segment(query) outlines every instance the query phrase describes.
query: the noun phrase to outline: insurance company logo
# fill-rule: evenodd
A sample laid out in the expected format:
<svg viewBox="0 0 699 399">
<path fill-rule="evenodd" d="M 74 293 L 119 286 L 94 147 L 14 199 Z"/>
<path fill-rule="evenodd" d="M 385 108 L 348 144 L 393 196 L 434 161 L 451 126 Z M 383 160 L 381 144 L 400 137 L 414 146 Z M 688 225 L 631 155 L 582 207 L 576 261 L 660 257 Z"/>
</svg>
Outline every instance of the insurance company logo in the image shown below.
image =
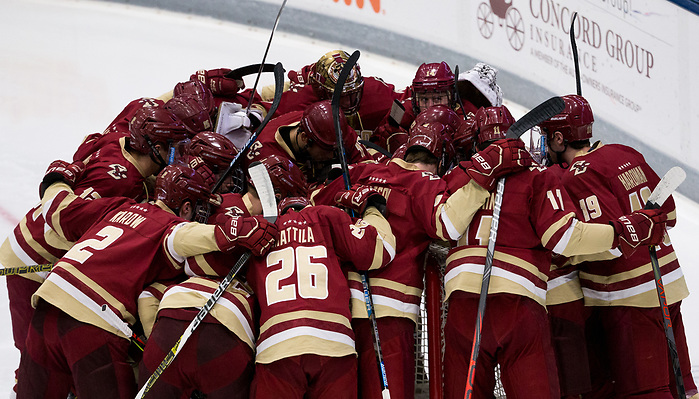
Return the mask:
<svg viewBox="0 0 699 399">
<path fill-rule="evenodd" d="M 381 9 L 380 2 L 381 4 L 381 0 L 368 0 L 369 5 L 370 5 L 372 10 L 376 13 L 380 13 Z M 363 9 L 365 5 L 365 0 L 354 0 L 354 2 L 359 9 Z M 336 3 L 343 3 L 348 6 L 352 6 L 353 0 L 333 0 Z"/>
<path fill-rule="evenodd" d="M 481 35 L 486 39 L 490 39 L 494 34 L 496 27 L 496 22 L 499 29 L 504 29 L 511 47 L 519 52 L 524 46 L 525 34 L 525 25 L 521 13 L 513 4 L 514 0 L 491 0 L 487 2 L 481 2 L 476 10 L 477 26 Z"/>
</svg>

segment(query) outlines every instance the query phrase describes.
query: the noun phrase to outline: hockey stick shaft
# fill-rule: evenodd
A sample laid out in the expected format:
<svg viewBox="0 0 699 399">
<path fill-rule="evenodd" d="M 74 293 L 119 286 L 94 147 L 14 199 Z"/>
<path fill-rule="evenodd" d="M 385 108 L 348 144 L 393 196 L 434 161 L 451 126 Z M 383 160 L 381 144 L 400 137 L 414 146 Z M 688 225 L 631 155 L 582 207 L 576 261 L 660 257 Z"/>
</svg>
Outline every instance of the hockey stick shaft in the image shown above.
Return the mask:
<svg viewBox="0 0 699 399">
<path fill-rule="evenodd" d="M 463 114 L 463 118 L 466 119 L 466 113 L 462 99 L 459 93 L 457 85 L 458 83 L 459 70 L 459 66 L 457 65 L 456 64 L 454 71 L 454 94 L 456 98 L 458 104 L 461 108 L 462 114 Z"/>
<path fill-rule="evenodd" d="M 275 80 L 275 93 L 273 102 L 267 114 L 260 125 L 236 155 L 233 159 L 224 173 L 219 178 L 212 190 L 214 194 L 221 186 L 234 167 L 239 158 L 244 154 L 257 139 L 260 133 L 272 118 L 278 107 L 281 100 L 283 89 L 284 70 L 281 63 L 277 63 L 274 70 Z"/>
<path fill-rule="evenodd" d="M 487 295 L 492 269 L 492 265 L 494 257 L 494 249 L 496 241 L 500 215 L 505 183 L 505 177 L 498 180 L 491 223 L 488 243 L 478 307 L 471 354 L 464 397 L 467 399 L 473 398 L 474 381 L 481 339 L 482 324 L 486 306 Z"/>
<path fill-rule="evenodd" d="M 477 361 L 480 347 L 483 317 L 484 317 L 491 274 L 498 227 L 504 192 L 505 178 L 503 177 L 498 180 L 491 223 L 488 243 L 479 300 L 471 354 L 468 371 L 464 397 L 468 399 L 472 398 Z M 507 131 L 507 138 L 517 139 L 525 132 L 542 122 L 558 114 L 563 111 L 565 104 L 560 97 L 553 97 L 534 108 L 513 124 Z"/>
<path fill-rule="evenodd" d="M 54 265 L 52 262 L 48 264 L 41 264 L 29 266 L 9 267 L 0 269 L 0 276 L 15 275 L 34 273 L 48 271 L 50 271 Z"/>
<path fill-rule="evenodd" d="M 577 16 L 577 12 L 574 12 L 571 22 L 570 29 L 570 38 L 575 71 L 577 95 L 582 96 L 581 81 L 577 47 L 575 36 L 574 24 Z"/>
<path fill-rule="evenodd" d="M 160 364 L 146 382 L 136 396 L 137 399 L 143 398 L 170 364 L 174 361 L 181 349 L 198 326 L 208 314 L 236 276 L 249 259 L 252 253 L 245 252 L 221 282 L 217 288 L 196 316 L 188 326 L 175 344 Z"/>
<path fill-rule="evenodd" d="M 246 110 L 246 114 L 249 114 L 253 101 L 259 81 L 261 75 L 264 67 L 265 63 L 271 44 L 273 37 L 278 25 L 280 18 L 282 12 L 288 0 L 284 0 L 279 10 L 274 23 L 266 48 L 262 61 L 260 64 L 259 68 L 254 85 L 252 89 L 249 102 Z M 280 86 L 278 82 L 275 81 L 276 86 L 275 89 L 275 100 L 276 98 L 276 89 Z M 283 90 L 283 79 L 281 85 Z"/>
<path fill-rule="evenodd" d="M 672 320 L 667 299 L 655 246 L 650 246 L 649 251 L 656 289 L 659 301 L 660 308 L 662 315 L 663 324 L 676 385 L 679 398 L 685 398 L 686 394 L 674 332 L 672 325 Z M 658 184 L 643 209 L 655 209 L 659 208 L 684 179 L 686 175 L 681 168 L 676 167 L 667 172 Z"/>
<path fill-rule="evenodd" d="M 350 189 L 351 185 L 343 139 L 342 130 L 340 123 L 340 98 L 343 90 L 344 84 L 357 61 L 361 53 L 357 49 L 348 59 L 345 63 L 338 77 L 333 93 L 331 104 L 332 111 L 337 143 L 338 155 L 342 169 L 345 188 Z M 364 272 L 359 272 L 363 288 L 364 299 L 371 326 L 372 336 L 376 357 L 381 386 L 382 395 L 383 399 L 390 399 L 390 391 L 389 391 L 385 364 L 383 358 L 374 306 L 367 274 Z"/>
</svg>

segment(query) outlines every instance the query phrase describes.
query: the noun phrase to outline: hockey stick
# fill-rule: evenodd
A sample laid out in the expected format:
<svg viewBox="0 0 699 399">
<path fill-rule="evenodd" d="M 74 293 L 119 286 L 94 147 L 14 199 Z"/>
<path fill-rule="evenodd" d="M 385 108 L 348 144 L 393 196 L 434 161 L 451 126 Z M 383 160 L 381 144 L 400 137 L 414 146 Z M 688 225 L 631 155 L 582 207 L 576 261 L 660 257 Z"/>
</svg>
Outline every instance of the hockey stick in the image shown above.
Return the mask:
<svg viewBox="0 0 699 399">
<path fill-rule="evenodd" d="M 259 68 L 255 82 L 251 92 L 250 99 L 245 113 L 249 115 L 253 100 L 259 81 L 260 77 L 264 67 L 266 58 L 268 54 L 269 49 L 271 45 L 272 39 L 277 28 L 281 14 L 288 0 L 284 0 L 279 10 L 274 23 L 261 64 L 259 64 Z M 281 85 L 283 90 L 283 76 L 281 84 L 276 81 L 276 74 L 275 76 L 275 101 L 276 99 L 276 93 Z"/>
<path fill-rule="evenodd" d="M 331 102 L 331 106 L 337 143 L 337 147 L 344 179 L 345 187 L 348 191 L 351 186 L 349 178 L 349 173 L 340 122 L 340 100 L 344 85 L 349 75 L 356 63 L 361 53 L 358 50 L 353 52 L 342 68 L 335 85 Z M 365 304 L 372 329 L 372 335 L 381 386 L 382 395 L 383 399 L 390 399 L 390 391 L 389 391 L 385 365 L 382 354 L 376 318 L 367 275 L 366 272 L 360 272 L 364 295 Z"/>
<path fill-rule="evenodd" d="M 504 194 L 505 178 L 503 177 L 498 180 L 491 223 L 487 250 L 477 311 L 476 324 L 475 328 L 464 397 L 470 399 L 473 395 L 473 385 L 480 346 L 483 316 L 485 312 L 487 296 L 492 269 L 493 259 L 501 208 Z M 514 123 L 508 130 L 506 135 L 507 139 L 517 139 L 525 132 L 542 122 L 564 111 L 565 103 L 560 97 L 554 97 L 540 104 Z"/>
<path fill-rule="evenodd" d="M 264 64 L 253 64 L 237 68 L 229 72 L 224 76 L 227 78 L 231 78 L 237 80 L 239 80 L 246 76 L 250 75 L 254 73 L 269 72 L 273 72 L 275 65 L 263 63 Z"/>
<path fill-rule="evenodd" d="M 673 370 L 675 377 L 676 386 L 679 398 L 685 398 L 686 396 L 682 373 L 669 309 L 667 302 L 662 276 L 655 247 L 650 245 L 649 251 L 660 307 L 662 314 L 664 328 Z M 667 199 L 686 178 L 686 173 L 679 167 L 672 167 L 663 177 L 651 194 L 643 209 L 655 209 L 660 208 Z"/>
<path fill-rule="evenodd" d="M 577 16 L 577 12 L 573 13 L 570 29 L 570 38 L 575 69 L 576 85 L 577 91 L 577 95 L 582 96 L 580 71 L 579 67 L 578 52 L 575 38 L 574 23 Z"/>
<path fill-rule="evenodd" d="M 267 114 L 260 125 L 244 145 L 239 151 L 230 163 L 226 170 L 219 178 L 212 190 L 212 193 L 215 193 L 223 183 L 226 177 L 233 169 L 237 161 L 249 148 L 257 139 L 260 133 L 272 118 L 279 105 L 283 91 L 284 70 L 281 63 L 277 63 L 274 70 L 275 82 L 275 93 L 273 102 Z"/>
<path fill-rule="evenodd" d="M 165 370 L 174 360 L 181 349 L 198 326 L 208 314 L 242 268 L 246 264 L 252 254 L 247 250 L 238 260 L 228 273 L 221 281 L 217 288 L 174 345 L 160 364 L 146 382 L 137 394 L 136 398 L 140 399 L 145 396 Z M 249 168 L 249 172 L 257 190 L 260 199 L 262 204 L 264 217 L 272 222 L 276 219 L 277 215 L 276 199 L 270 178 L 266 168 L 263 164 L 257 163 Z"/>
<path fill-rule="evenodd" d="M 459 67 L 460 66 L 456 65 L 454 71 L 454 94 L 458 103 L 461 108 L 461 111 L 463 115 L 463 118 L 466 119 L 465 109 L 461 97 L 457 88 L 457 85 L 459 73 Z"/>
<path fill-rule="evenodd" d="M 50 271 L 54 265 L 52 262 L 48 264 L 41 264 L 28 266 L 24 266 L 3 268 L 0 269 L 0 276 L 13 275 L 17 275 L 33 273 L 48 271 Z"/>
</svg>

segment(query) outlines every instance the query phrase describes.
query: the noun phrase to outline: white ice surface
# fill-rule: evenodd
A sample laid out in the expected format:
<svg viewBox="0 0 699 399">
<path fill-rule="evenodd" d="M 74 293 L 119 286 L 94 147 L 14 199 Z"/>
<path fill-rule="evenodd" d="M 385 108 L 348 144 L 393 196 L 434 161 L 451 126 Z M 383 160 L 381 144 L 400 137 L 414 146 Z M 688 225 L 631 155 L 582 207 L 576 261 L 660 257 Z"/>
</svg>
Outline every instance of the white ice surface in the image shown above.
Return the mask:
<svg viewBox="0 0 699 399">
<path fill-rule="evenodd" d="M 196 69 L 231 68 L 261 62 L 271 29 L 261 29 L 210 19 L 123 5 L 79 0 L 0 0 L 0 164 L 0 243 L 9 234 L 17 223 L 38 200 L 38 184 L 48 164 L 55 159 L 69 159 L 85 135 L 103 130 L 130 100 L 145 96 L 157 96 L 172 89 L 175 83 L 186 80 Z M 670 233 L 691 290 L 699 281 L 699 272 L 693 270 L 699 258 L 699 246 L 694 241 L 699 230 L 699 205 L 680 195 L 675 195 L 679 223 Z M 282 61 L 288 71 L 313 62 L 326 52 L 343 45 L 276 32 L 266 62 Z M 4 279 L 0 279 L 0 398 L 11 390 L 19 355 L 13 346 Z M 381 77 L 401 89 L 409 84 L 417 67 L 363 51 L 360 61 L 364 75 Z M 695 375 L 699 372 L 699 322 L 698 297 L 693 294 L 682 305 Z M 525 111 L 513 104 L 506 103 L 517 118 Z M 272 83 L 271 73 L 262 78 L 261 86 Z M 249 87 L 254 84 L 254 76 L 245 80 Z"/>
</svg>

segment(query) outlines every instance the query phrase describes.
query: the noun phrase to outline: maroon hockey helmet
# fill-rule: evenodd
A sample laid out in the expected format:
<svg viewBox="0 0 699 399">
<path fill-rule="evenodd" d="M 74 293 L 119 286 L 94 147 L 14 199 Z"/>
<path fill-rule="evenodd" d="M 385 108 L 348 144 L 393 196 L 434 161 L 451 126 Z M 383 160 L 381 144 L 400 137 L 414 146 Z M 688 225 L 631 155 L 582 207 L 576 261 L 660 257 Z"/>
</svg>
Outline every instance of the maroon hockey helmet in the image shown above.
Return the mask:
<svg viewBox="0 0 699 399">
<path fill-rule="evenodd" d="M 567 95 L 562 97 L 566 106 L 562 112 L 539 124 L 539 125 L 546 134 L 548 141 L 552 139 L 555 132 L 560 131 L 567 142 L 586 140 L 592 138 L 592 127 L 594 120 L 593 112 L 590 105 L 586 99 L 581 96 L 575 95 Z"/>
<path fill-rule="evenodd" d="M 145 154 L 156 154 L 154 146 L 159 143 L 170 146 L 188 137 L 188 132 L 183 123 L 171 112 L 161 107 L 143 107 L 135 112 L 129 124 L 130 138 L 130 146 L 135 150 Z"/>
<path fill-rule="evenodd" d="M 190 200 L 195 207 L 198 200 L 207 201 L 210 196 L 210 191 L 215 183 L 211 173 L 204 164 L 199 164 L 198 171 L 188 166 L 179 164 L 175 165 L 169 165 L 162 170 L 158 175 L 156 181 L 155 198 L 161 201 L 171 209 L 177 211 L 185 201 Z"/>
<path fill-rule="evenodd" d="M 470 118 L 462 123 L 461 123 L 454 134 L 453 144 L 460 161 L 463 160 L 469 159 L 474 151 L 474 145 L 477 135 L 477 126 L 475 118 Z"/>
<path fill-rule="evenodd" d="M 216 111 L 216 107 L 213 95 L 208 87 L 202 82 L 198 80 L 188 80 L 190 81 L 181 82 L 176 85 L 173 90 L 173 98 L 184 94 L 188 94 L 197 98 L 201 103 L 204 108 L 206 108 L 210 115 L 214 115 Z"/>
<path fill-rule="evenodd" d="M 213 125 L 209 112 L 196 96 L 186 93 L 172 98 L 165 103 L 164 108 L 170 111 L 179 119 L 180 119 L 192 136 L 202 131 L 211 130 Z"/>
<path fill-rule="evenodd" d="M 464 119 L 457 114 L 454 110 L 445 105 L 434 105 L 424 110 L 417 115 L 414 122 L 415 125 L 427 124 L 428 123 L 438 122 L 449 128 L 452 132 L 456 132 L 460 126 L 464 123 Z"/>
<path fill-rule="evenodd" d="M 331 98 L 340 73 L 345 63 L 351 57 L 347 52 L 340 50 L 333 50 L 323 55 L 312 67 L 309 80 L 317 97 L 322 100 Z M 360 70 L 359 65 L 355 65 L 349 75 L 343 87 L 342 95 L 340 104 L 345 114 L 353 114 L 358 111 L 363 91 L 364 82 Z"/>
<path fill-rule="evenodd" d="M 220 179 L 220 174 L 226 171 L 239 151 L 231 141 L 223 135 L 209 131 L 204 131 L 196 134 L 191 140 L 189 140 L 184 148 L 185 155 L 192 157 L 200 157 L 213 172 L 216 177 Z M 230 173 L 229 178 L 225 184 L 221 186 L 221 192 L 230 192 L 239 193 L 244 191 L 245 187 L 245 174 L 241 167 L 235 167 Z"/>
<path fill-rule="evenodd" d="M 438 122 L 432 122 L 419 125 L 413 125 L 410 130 L 404 158 L 413 151 L 419 149 L 425 149 L 435 157 L 439 161 L 438 174 L 441 175 L 446 172 L 450 166 L 455 156 L 455 152 L 452 141 L 453 135 L 450 128 L 443 124 Z"/>
<path fill-rule="evenodd" d="M 311 141 L 326 150 L 330 151 L 334 150 L 337 141 L 332 111 L 331 102 L 329 99 L 312 104 L 306 108 L 300 121 L 300 127 L 306 134 Z M 343 137 L 350 132 L 351 129 L 343 113 L 339 114 L 340 125 L 343 130 Z"/>
<path fill-rule="evenodd" d="M 287 197 L 278 202 L 278 214 L 283 215 L 288 209 L 300 210 L 312 204 L 309 199 L 304 197 Z"/>
<path fill-rule="evenodd" d="M 289 159 L 275 155 L 271 155 L 261 160 L 267 169 L 274 189 L 276 198 L 278 202 L 287 197 L 308 197 L 309 193 L 309 187 L 305 176 L 298 166 L 294 162 Z M 251 178 L 247 181 L 252 184 Z"/>
<path fill-rule="evenodd" d="M 444 92 L 446 97 L 447 104 L 450 108 L 454 107 L 455 92 L 454 74 L 446 62 L 442 61 L 441 63 L 424 63 L 420 65 L 412 82 L 413 98 L 413 110 L 417 115 L 420 111 L 420 98 L 428 93 L 435 93 Z"/>
<path fill-rule="evenodd" d="M 505 105 L 496 107 L 483 107 L 478 110 L 473 118 L 475 121 L 475 127 L 477 130 L 476 143 L 480 144 L 505 138 L 507 131 L 515 121 L 507 107 Z"/>
</svg>

